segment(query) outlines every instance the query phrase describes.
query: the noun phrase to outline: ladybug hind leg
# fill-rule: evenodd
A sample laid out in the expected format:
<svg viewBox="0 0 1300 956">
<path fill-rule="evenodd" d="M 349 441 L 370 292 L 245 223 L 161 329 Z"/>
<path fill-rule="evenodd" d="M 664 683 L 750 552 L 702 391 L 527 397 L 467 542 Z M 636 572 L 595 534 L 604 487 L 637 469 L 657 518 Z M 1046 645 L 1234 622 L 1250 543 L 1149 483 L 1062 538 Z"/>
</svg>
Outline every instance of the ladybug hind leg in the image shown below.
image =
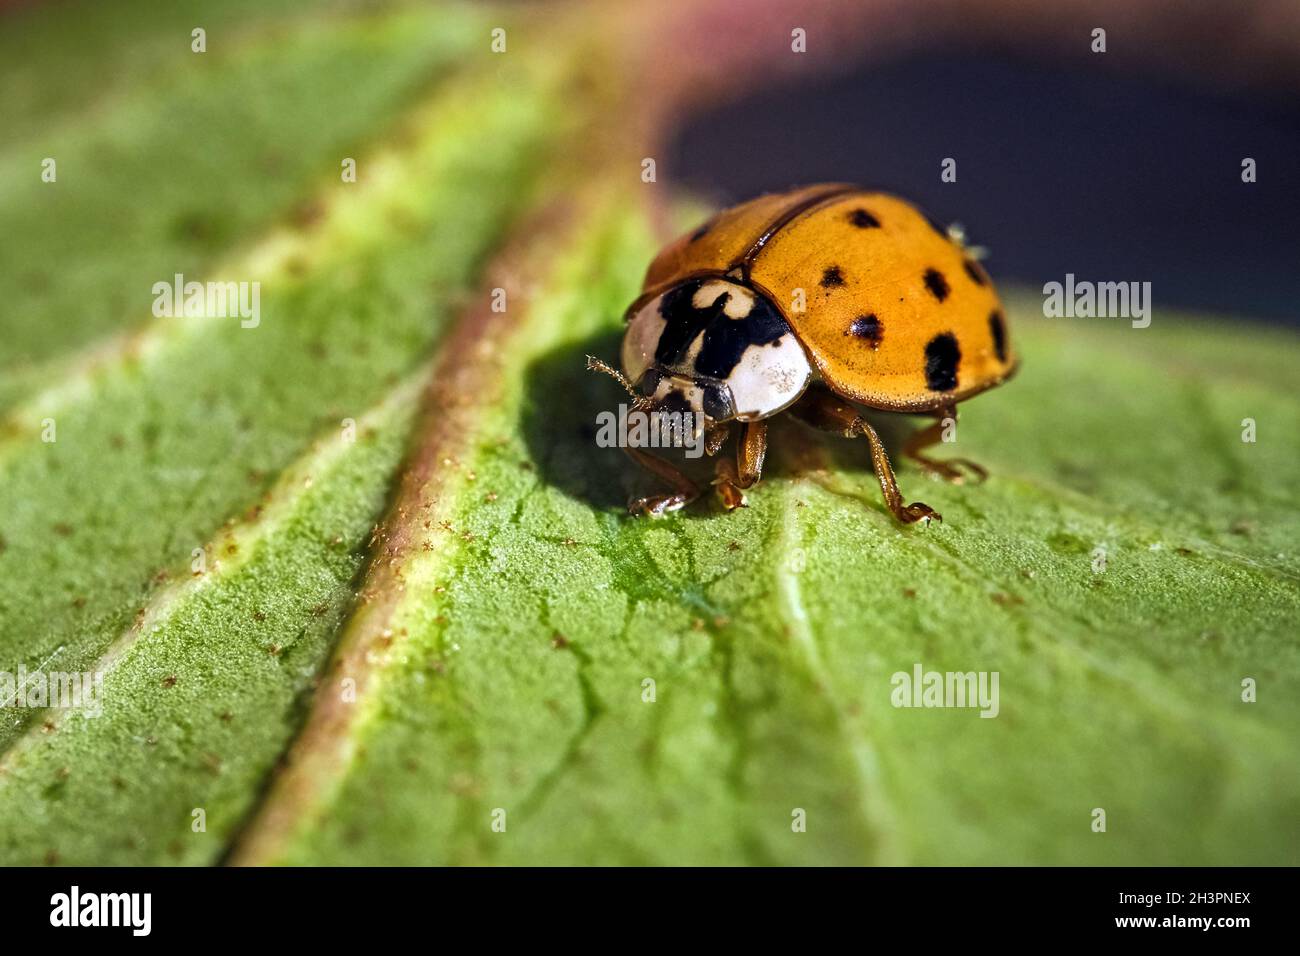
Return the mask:
<svg viewBox="0 0 1300 956">
<path fill-rule="evenodd" d="M 805 397 L 791 409 L 792 413 L 807 424 L 820 429 L 839 433 L 846 437 L 865 437 L 869 443 L 873 466 L 881 487 L 885 504 L 896 519 L 905 524 L 930 519 L 941 521 L 943 517 L 923 502 L 905 504 L 882 441 L 874 429 L 853 406 L 825 388 L 818 387 L 809 390 Z"/>
<path fill-rule="evenodd" d="M 937 421 L 913 433 L 904 444 L 903 454 L 930 474 L 956 484 L 964 484 L 970 476 L 977 482 L 983 482 L 989 475 L 984 468 L 971 460 L 963 458 L 940 460 L 922 454 L 923 450 L 942 442 L 946 428 L 955 426 L 958 414 L 954 406 L 939 410 Z"/>
</svg>

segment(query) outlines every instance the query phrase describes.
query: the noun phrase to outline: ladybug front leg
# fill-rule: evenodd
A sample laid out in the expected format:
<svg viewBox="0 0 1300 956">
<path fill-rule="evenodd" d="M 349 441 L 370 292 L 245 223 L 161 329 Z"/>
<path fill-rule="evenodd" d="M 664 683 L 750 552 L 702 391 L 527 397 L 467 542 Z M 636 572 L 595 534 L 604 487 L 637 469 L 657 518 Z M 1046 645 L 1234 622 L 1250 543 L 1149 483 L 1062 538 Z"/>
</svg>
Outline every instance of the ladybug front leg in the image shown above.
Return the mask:
<svg viewBox="0 0 1300 956">
<path fill-rule="evenodd" d="M 713 484 L 725 508 L 729 511 L 748 505 L 743 490 L 751 487 L 760 480 L 767 447 L 767 426 L 765 421 L 745 422 L 738 443 L 735 463 L 726 458 L 720 459 L 717 466 L 717 475 Z"/>
<path fill-rule="evenodd" d="M 896 519 L 903 523 L 911 523 L 920 520 L 942 520 L 942 516 L 924 503 L 905 504 L 897 483 L 882 441 L 874 429 L 853 406 L 825 388 L 813 388 L 791 410 L 794 415 L 816 428 L 839 433 L 847 437 L 865 437 L 870 445 L 873 467 L 881 487 L 885 503 Z"/>
<path fill-rule="evenodd" d="M 903 454 L 920 465 L 927 472 L 955 484 L 963 484 L 967 477 L 961 469 L 965 467 L 980 483 L 988 477 L 987 471 L 975 462 L 962 458 L 943 460 L 934 459 L 922 454 L 923 450 L 939 443 L 943 438 L 945 425 L 949 422 L 955 425 L 957 418 L 956 408 L 950 407 L 937 412 L 938 420 L 925 428 L 920 429 L 908 438 L 903 447 Z"/>
<path fill-rule="evenodd" d="M 691 479 L 666 460 L 637 448 L 628 447 L 623 449 L 632 460 L 669 484 L 673 488 L 672 493 L 639 497 L 629 501 L 628 508 L 632 514 L 643 514 L 653 517 L 658 517 L 681 508 L 698 498 L 702 490 Z"/>
</svg>

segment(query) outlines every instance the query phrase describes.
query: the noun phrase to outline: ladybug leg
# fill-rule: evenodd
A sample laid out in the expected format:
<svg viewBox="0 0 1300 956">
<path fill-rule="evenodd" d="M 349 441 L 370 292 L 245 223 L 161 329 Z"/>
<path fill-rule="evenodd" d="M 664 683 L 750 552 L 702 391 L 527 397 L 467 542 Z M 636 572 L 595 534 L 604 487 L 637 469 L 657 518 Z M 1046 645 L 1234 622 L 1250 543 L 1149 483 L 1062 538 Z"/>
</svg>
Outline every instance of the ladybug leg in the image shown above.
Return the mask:
<svg viewBox="0 0 1300 956">
<path fill-rule="evenodd" d="M 920 465 L 927 472 L 955 484 L 962 484 L 968 479 L 962 468 L 966 469 L 979 482 L 984 481 L 989 474 L 983 467 L 968 459 L 962 458 L 939 460 L 923 455 L 921 451 L 942 442 L 946 424 L 950 422 L 955 425 L 957 412 L 955 408 L 949 407 L 938 412 L 938 419 L 932 424 L 915 432 L 904 444 L 903 454 Z"/>
<path fill-rule="evenodd" d="M 628 447 L 623 449 L 633 461 L 669 484 L 673 489 L 671 493 L 638 497 L 629 501 L 628 508 L 630 513 L 659 517 L 669 512 L 678 510 L 698 498 L 702 491 L 691 479 L 666 460 L 637 448 Z"/>
<path fill-rule="evenodd" d="M 720 459 L 717 466 L 717 475 L 713 484 L 725 508 L 730 511 L 747 505 L 744 489 L 748 489 L 759 481 L 767 447 L 767 426 L 765 421 L 744 423 L 738 444 L 735 463 L 727 458 Z"/>
<path fill-rule="evenodd" d="M 883 443 L 874 429 L 858 412 L 854 407 L 827 389 L 819 388 L 809 390 L 804 399 L 791 409 L 797 417 L 816 428 L 839 433 L 846 437 L 865 437 L 869 443 L 873 466 L 881 487 L 885 504 L 896 519 L 905 524 L 930 519 L 941 521 L 943 517 L 927 505 L 920 502 L 905 504 L 899 489 Z"/>
<path fill-rule="evenodd" d="M 709 428 L 705 437 L 705 452 L 710 457 L 715 456 L 725 443 L 731 432 L 731 426 L 727 423 Z"/>
</svg>

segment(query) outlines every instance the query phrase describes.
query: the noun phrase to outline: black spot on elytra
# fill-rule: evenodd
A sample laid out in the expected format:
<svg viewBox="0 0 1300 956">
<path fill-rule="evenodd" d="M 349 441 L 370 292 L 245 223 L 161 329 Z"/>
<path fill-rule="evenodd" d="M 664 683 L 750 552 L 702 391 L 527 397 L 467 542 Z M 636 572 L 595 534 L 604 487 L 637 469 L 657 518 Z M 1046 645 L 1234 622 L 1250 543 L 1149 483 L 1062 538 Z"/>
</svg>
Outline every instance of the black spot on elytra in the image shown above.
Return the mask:
<svg viewBox="0 0 1300 956">
<path fill-rule="evenodd" d="M 943 275 L 935 269 L 931 268 L 924 273 L 924 281 L 927 288 L 939 302 L 943 302 L 948 296 L 950 289 L 947 281 Z"/>
<path fill-rule="evenodd" d="M 693 243 L 704 237 L 710 230 L 713 224 L 712 219 L 704 223 L 695 230 L 689 237 L 689 241 Z"/>
<path fill-rule="evenodd" d="M 852 225 L 859 228 L 880 228 L 880 221 L 873 215 L 866 210 L 859 208 L 850 212 L 848 218 Z"/>
<path fill-rule="evenodd" d="M 866 340 L 873 350 L 878 349 L 882 339 L 883 329 L 881 323 L 875 314 L 869 314 L 854 319 L 850 324 L 846 334 Z"/>
<path fill-rule="evenodd" d="M 990 315 L 988 320 L 996 354 L 999 361 L 1006 363 L 1006 335 L 1004 318 L 1000 310 L 995 310 Z"/>
<path fill-rule="evenodd" d="M 947 391 L 956 387 L 958 366 L 961 358 L 959 346 L 954 335 L 950 333 L 943 333 L 936 336 L 925 346 L 925 372 L 927 387 L 932 391 Z"/>
<path fill-rule="evenodd" d="M 823 288 L 839 287 L 844 285 L 845 281 L 839 267 L 833 265 L 824 270 L 820 283 Z"/>
<path fill-rule="evenodd" d="M 976 263 L 969 259 L 963 259 L 963 265 L 967 274 L 974 283 L 980 286 L 984 286 L 988 284 L 987 276 L 983 269 Z"/>
</svg>

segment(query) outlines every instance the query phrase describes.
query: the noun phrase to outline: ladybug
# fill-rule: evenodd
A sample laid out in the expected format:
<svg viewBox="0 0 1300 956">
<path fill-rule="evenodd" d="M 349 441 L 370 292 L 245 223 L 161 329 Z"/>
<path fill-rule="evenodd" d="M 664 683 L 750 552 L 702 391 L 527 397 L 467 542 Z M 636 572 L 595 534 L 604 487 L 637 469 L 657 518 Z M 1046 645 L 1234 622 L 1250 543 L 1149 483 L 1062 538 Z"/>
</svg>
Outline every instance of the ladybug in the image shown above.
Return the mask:
<svg viewBox="0 0 1300 956">
<path fill-rule="evenodd" d="M 660 251 L 649 267 L 640 296 L 627 308 L 620 373 L 594 358 L 591 367 L 615 376 L 645 409 L 691 411 L 706 452 L 715 456 L 734 430 L 739 436 L 735 461 L 719 458 L 714 486 L 727 510 L 746 504 L 744 491 L 759 482 L 766 451 L 766 419 L 787 411 L 812 426 L 867 440 L 886 506 L 901 523 L 942 517 L 924 503 L 905 504 L 880 437 L 854 405 L 885 411 L 933 415 L 937 420 L 908 439 L 903 453 L 930 472 L 954 482 L 987 473 L 967 460 L 938 461 L 921 453 L 941 439 L 943 419 L 956 417 L 956 404 L 1007 380 L 1017 368 L 1002 306 L 988 276 L 956 231 L 942 232 L 916 208 L 898 197 L 845 184 L 822 184 L 761 196 L 723 211 Z M 671 491 L 631 500 L 630 511 L 657 516 L 683 507 L 701 494 L 701 488 L 671 463 L 640 448 L 626 448 L 631 458 L 670 485 Z"/>
</svg>

